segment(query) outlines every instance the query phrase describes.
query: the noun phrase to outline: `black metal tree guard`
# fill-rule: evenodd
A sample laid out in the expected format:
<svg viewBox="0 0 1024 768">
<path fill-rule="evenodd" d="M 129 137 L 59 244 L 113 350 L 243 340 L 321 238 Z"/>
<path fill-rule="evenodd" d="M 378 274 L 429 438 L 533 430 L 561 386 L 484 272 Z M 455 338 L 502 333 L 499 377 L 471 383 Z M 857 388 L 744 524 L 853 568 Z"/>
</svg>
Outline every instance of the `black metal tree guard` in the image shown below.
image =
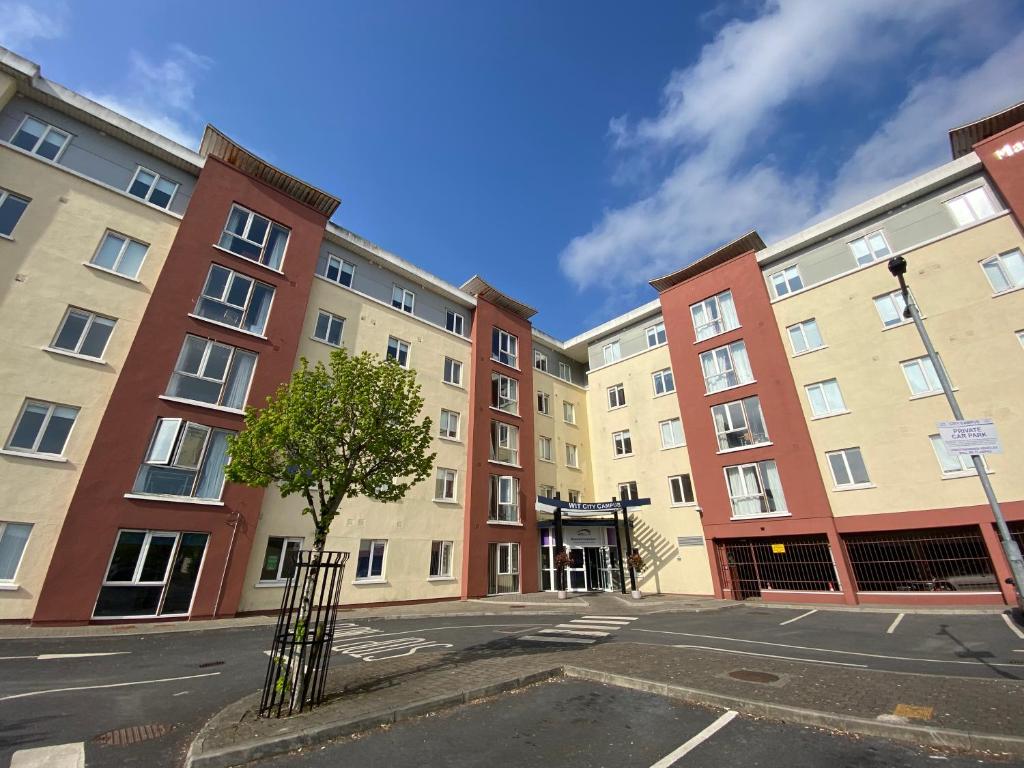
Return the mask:
<svg viewBox="0 0 1024 768">
<path fill-rule="evenodd" d="M 260 717 L 277 717 L 288 716 L 317 706 L 323 699 L 339 605 L 345 565 L 349 557 L 349 552 L 324 551 L 317 562 L 313 562 L 313 550 L 302 550 L 296 555 L 294 572 L 285 587 L 259 709 Z"/>
</svg>

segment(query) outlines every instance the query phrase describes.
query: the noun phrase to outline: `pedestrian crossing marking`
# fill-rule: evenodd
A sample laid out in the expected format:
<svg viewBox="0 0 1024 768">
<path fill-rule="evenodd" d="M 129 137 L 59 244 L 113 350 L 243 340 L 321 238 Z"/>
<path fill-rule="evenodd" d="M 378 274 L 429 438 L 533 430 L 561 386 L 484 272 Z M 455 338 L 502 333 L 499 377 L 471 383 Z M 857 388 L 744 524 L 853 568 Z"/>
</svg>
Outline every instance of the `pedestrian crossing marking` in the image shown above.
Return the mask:
<svg viewBox="0 0 1024 768">
<path fill-rule="evenodd" d="M 530 641 L 581 643 L 589 644 L 596 642 L 596 638 L 606 638 L 616 630 L 628 627 L 630 622 L 635 621 L 637 617 L 585 616 L 581 618 L 572 619 L 568 623 L 558 624 L 553 628 L 543 629 L 533 635 L 523 635 L 520 639 Z"/>
<path fill-rule="evenodd" d="M 619 622 L 626 622 L 635 621 L 638 617 L 609 616 L 582 616 L 583 619 L 608 620 Z"/>
<path fill-rule="evenodd" d="M 563 627 L 586 629 L 606 630 L 611 631 L 620 627 L 617 625 L 610 625 L 585 622 L 587 623 L 574 621 L 570 624 L 566 625 L 558 625 Z"/>
<path fill-rule="evenodd" d="M 601 631 L 578 630 L 568 625 L 560 625 L 554 629 L 545 629 L 540 631 L 539 634 L 559 634 L 574 635 L 596 637 L 607 637 L 609 633 Z"/>
<path fill-rule="evenodd" d="M 13 753 L 10 763 L 10 768 L 84 768 L 85 764 L 84 742 L 71 743 L 28 749 L 19 750 Z"/>
<path fill-rule="evenodd" d="M 528 635 L 519 638 L 523 640 L 548 642 L 559 643 L 567 643 L 590 644 L 596 642 L 594 639 L 590 639 L 577 637 L 554 636 Z"/>
</svg>

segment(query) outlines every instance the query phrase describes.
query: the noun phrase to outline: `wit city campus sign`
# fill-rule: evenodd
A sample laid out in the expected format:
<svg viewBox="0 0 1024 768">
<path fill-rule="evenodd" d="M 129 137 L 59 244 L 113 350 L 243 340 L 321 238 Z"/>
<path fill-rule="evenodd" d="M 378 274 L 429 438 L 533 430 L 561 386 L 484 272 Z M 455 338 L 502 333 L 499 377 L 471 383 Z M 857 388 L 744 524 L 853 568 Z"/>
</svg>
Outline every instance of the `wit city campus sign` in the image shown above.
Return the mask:
<svg viewBox="0 0 1024 768">
<path fill-rule="evenodd" d="M 636 499 L 626 499 L 618 501 L 596 502 L 568 502 L 560 499 L 537 496 L 537 511 L 552 512 L 559 507 L 564 515 L 584 515 L 613 512 L 625 508 L 644 506 L 650 505 L 650 498 Z"/>
<path fill-rule="evenodd" d="M 992 419 L 977 419 L 973 420 L 947 421 L 938 423 L 940 438 L 949 452 L 955 455 L 977 455 L 993 453 L 1002 453 L 1001 445 Z"/>
</svg>

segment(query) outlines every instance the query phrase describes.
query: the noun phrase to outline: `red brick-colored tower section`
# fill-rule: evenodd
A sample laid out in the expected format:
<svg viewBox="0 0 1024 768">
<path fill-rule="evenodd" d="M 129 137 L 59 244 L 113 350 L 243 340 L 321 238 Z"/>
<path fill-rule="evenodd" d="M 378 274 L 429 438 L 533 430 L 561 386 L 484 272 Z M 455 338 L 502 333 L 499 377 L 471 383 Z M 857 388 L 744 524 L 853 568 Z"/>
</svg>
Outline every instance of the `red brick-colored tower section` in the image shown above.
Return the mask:
<svg viewBox="0 0 1024 768">
<path fill-rule="evenodd" d="M 1018 223 L 1024 222 L 1024 124 L 1018 124 L 975 144 L 974 149 Z"/>
</svg>

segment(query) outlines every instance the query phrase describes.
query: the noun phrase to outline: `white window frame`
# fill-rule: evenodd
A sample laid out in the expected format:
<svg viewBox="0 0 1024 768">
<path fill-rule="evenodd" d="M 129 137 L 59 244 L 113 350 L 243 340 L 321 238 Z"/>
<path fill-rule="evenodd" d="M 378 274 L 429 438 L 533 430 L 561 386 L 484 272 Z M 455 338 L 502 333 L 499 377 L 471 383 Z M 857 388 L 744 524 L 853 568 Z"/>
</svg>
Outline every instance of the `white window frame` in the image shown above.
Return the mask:
<svg viewBox="0 0 1024 768">
<path fill-rule="evenodd" d="M 0 585 L 12 585 L 17 583 L 17 578 L 27 550 L 31 541 L 34 524 L 18 521 L 8 521 L 0 520 L 0 541 L 1 543 L 9 526 L 23 526 L 28 528 L 28 535 L 25 540 L 21 551 L 19 554 L 10 578 L 0 578 Z"/>
<path fill-rule="evenodd" d="M 180 184 L 171 180 L 152 170 L 141 165 L 138 165 L 128 186 L 125 191 L 134 198 L 142 200 L 163 210 L 169 210 L 180 187 Z M 160 181 L 165 181 L 173 185 L 173 189 L 171 192 L 166 206 L 161 206 L 150 200 Z M 144 172 L 154 177 L 153 181 L 145 195 L 141 196 L 136 195 L 130 191 L 138 179 L 140 172 Z"/>
<path fill-rule="evenodd" d="M 979 263 L 993 291 L 993 295 L 998 295 L 1016 290 L 1024 287 L 1024 276 L 1020 282 L 1015 282 L 1006 265 L 1007 257 L 1016 255 L 1024 265 L 1024 251 L 1020 248 L 1013 248 L 1006 251 L 990 256 Z M 992 281 L 991 274 L 988 267 L 993 266 L 1006 286 L 999 288 Z"/>
<path fill-rule="evenodd" d="M 445 327 L 448 331 L 461 337 L 465 337 L 465 316 L 461 313 L 449 307 L 446 307 L 446 316 Z"/>
<path fill-rule="evenodd" d="M 746 355 L 746 347 L 743 339 L 728 344 L 708 350 L 700 354 L 699 360 L 707 394 L 718 392 L 752 383 L 756 380 L 749 362 L 749 355 Z M 747 364 L 750 369 L 748 378 L 744 380 L 736 367 L 734 358 L 736 351 L 742 348 L 747 359 Z M 709 360 L 714 363 L 713 370 L 709 375 L 706 371 L 705 360 Z M 727 358 L 727 367 L 723 365 L 719 353 L 724 350 Z M 725 385 L 712 388 L 712 382 L 720 379 L 724 381 Z M 729 384 L 730 373 L 735 377 L 736 383 Z"/>
<path fill-rule="evenodd" d="M 226 251 L 246 260 L 277 272 L 282 272 L 291 238 L 291 229 L 283 224 L 269 217 L 254 211 L 237 203 L 233 203 L 223 226 L 221 235 L 218 243 L 224 240 L 225 235 L 231 238 L 238 238 L 259 249 L 259 257 L 255 258 L 233 250 L 225 245 L 217 245 Z M 285 246 L 281 253 L 280 262 L 276 265 L 269 264 L 264 260 L 268 257 L 267 248 L 272 230 L 275 225 L 285 231 Z M 261 243 L 249 238 L 255 216 L 268 221 L 266 232 Z M 228 225 L 236 209 L 246 214 L 246 222 L 243 229 L 244 234 L 237 234 L 228 230 Z"/>
<path fill-rule="evenodd" d="M 559 361 L 559 378 L 567 382 L 571 383 L 572 381 L 571 366 L 567 363 L 563 361 Z"/>
<path fill-rule="evenodd" d="M 323 268 L 322 272 L 318 269 L 317 274 L 328 281 L 344 287 L 352 288 L 354 284 L 354 278 L 356 270 L 356 265 L 333 253 L 327 252 L 322 262 Z M 328 275 L 332 268 L 336 269 L 338 275 L 332 278 Z M 348 283 L 344 282 L 342 278 L 344 275 L 348 275 Z"/>
<path fill-rule="evenodd" d="M 85 359 L 103 362 L 105 352 L 116 327 L 117 319 L 74 306 L 69 305 L 47 349 L 65 354 L 71 354 Z M 81 352 L 82 347 L 97 320 L 110 321 L 110 330 L 101 350 L 98 355 L 89 355 Z M 86 316 L 86 323 L 73 348 L 59 347 L 56 344 L 73 312 Z"/>
<path fill-rule="evenodd" d="M 4 188 L 0 188 L 0 208 L 10 198 L 20 201 L 24 203 L 24 207 L 13 224 L 9 232 L 0 232 L 0 238 L 6 238 L 13 239 L 14 232 L 17 226 L 31 202 L 31 200 Z"/>
<path fill-rule="evenodd" d="M 111 230 L 107 230 L 101 239 L 100 243 L 89 262 L 91 267 L 138 282 L 138 276 L 148 254 L 149 244 L 142 242 L 122 233 Z M 104 244 L 109 236 L 124 240 L 118 251 L 113 266 L 106 267 L 97 263 L 96 259 L 102 251 Z M 120 271 L 118 268 L 122 263 L 131 242 L 144 248 L 143 256 L 139 263 L 138 268 L 134 274 Z"/>
<path fill-rule="evenodd" d="M 167 387 L 167 396 L 206 406 L 213 406 L 232 411 L 243 411 L 247 402 L 258 361 L 258 355 L 248 350 L 216 340 L 194 334 L 186 334 Z M 201 401 L 170 394 L 171 388 L 176 376 L 220 383 L 220 388 L 216 402 Z M 240 407 L 228 406 L 223 403 L 227 390 L 227 383 L 230 378 L 239 353 L 252 356 L 254 360 L 241 402 Z M 190 338 L 206 343 L 205 344 L 198 371 L 194 373 L 179 370 L 178 366 L 183 360 L 185 350 Z M 211 352 L 215 345 L 228 347 L 231 351 L 225 366 L 222 379 L 204 375 Z"/>
<path fill-rule="evenodd" d="M 858 266 L 864 266 L 892 255 L 892 250 L 881 228 L 851 240 L 847 244 Z M 880 238 L 884 247 L 876 249 L 872 243 L 874 238 Z M 856 245 L 862 245 L 866 253 L 858 255 Z"/>
<path fill-rule="evenodd" d="M 439 437 L 447 440 L 458 441 L 460 437 L 461 417 L 461 413 L 448 409 L 442 408 L 440 412 L 439 425 Z M 454 421 L 454 429 L 451 428 Z"/>
<path fill-rule="evenodd" d="M 661 346 L 667 343 L 667 337 L 664 320 L 659 322 L 649 327 L 645 328 L 645 335 L 648 349 Z M 661 339 L 658 338 L 660 335 Z"/>
<path fill-rule="evenodd" d="M 662 449 L 665 450 L 686 446 L 686 441 L 681 418 L 676 417 L 670 419 L 659 421 L 659 431 Z M 673 440 L 670 442 L 666 442 L 666 426 L 669 430 L 669 435 Z M 678 440 L 676 442 L 675 425 L 678 425 Z"/>
<path fill-rule="evenodd" d="M 621 347 L 620 340 L 617 339 L 602 346 L 602 355 L 603 365 L 609 365 L 621 359 Z"/>
<path fill-rule="evenodd" d="M 393 284 L 393 288 L 391 304 L 392 307 L 408 314 L 414 314 L 415 302 L 416 295 L 412 290 L 404 288 L 397 284 Z"/>
<path fill-rule="evenodd" d="M 548 366 L 549 362 L 547 354 L 535 348 L 534 353 L 534 368 L 543 372 L 548 372 Z"/>
<path fill-rule="evenodd" d="M 692 478 L 689 473 L 683 473 L 676 475 L 668 476 L 670 503 L 671 506 L 685 506 L 696 504 L 695 495 L 693 489 Z M 686 488 L 687 484 L 689 485 L 690 495 L 689 499 L 686 498 Z M 687 482 L 682 481 L 684 477 L 687 478 Z"/>
<path fill-rule="evenodd" d="M 622 483 L 618 483 L 617 488 L 619 501 L 631 500 L 635 500 L 639 498 L 638 487 L 636 481 L 629 481 Z"/>
<path fill-rule="evenodd" d="M 507 542 L 503 543 L 495 543 L 498 550 L 496 554 L 495 567 L 496 575 L 501 576 L 508 576 L 519 575 L 521 570 L 519 559 L 520 552 L 518 543 L 512 542 Z M 505 558 L 508 565 L 508 570 L 501 571 L 502 551 L 506 551 Z"/>
<path fill-rule="evenodd" d="M 788 326 L 786 329 L 794 356 L 806 354 L 821 349 L 827 346 L 824 341 L 815 317 Z M 807 334 L 807 329 L 812 325 L 820 343 L 811 347 Z M 802 340 L 803 348 L 799 349 L 796 341 L 797 335 Z"/>
<path fill-rule="evenodd" d="M 266 329 L 276 292 L 275 287 L 230 268 L 216 263 L 212 263 L 203 284 L 200 295 L 197 299 L 193 312 L 194 316 L 203 320 L 247 333 L 262 337 Z M 258 286 L 270 289 L 270 299 L 262 327 L 254 330 L 243 327 L 252 303 L 254 295 Z M 238 325 L 228 322 L 207 317 L 200 313 L 200 307 L 204 299 L 230 307 L 239 311 L 240 315 Z M 205 294 L 212 275 L 218 269 L 228 272 L 228 276 L 220 295 Z M 235 283 L 239 280 L 250 283 L 244 301 L 241 305 L 230 302 L 228 298 L 231 294 Z"/>
<path fill-rule="evenodd" d="M 305 540 L 301 537 L 267 536 L 267 546 L 264 552 L 264 556 L 260 570 L 260 577 L 258 583 L 263 584 L 283 584 L 287 583 L 289 577 L 282 576 L 282 571 L 286 562 L 289 545 L 295 545 L 296 551 L 300 551 Z M 266 559 L 269 552 L 270 544 L 273 539 L 281 540 L 281 551 L 275 574 L 275 578 L 271 579 L 267 579 L 262 576 L 265 569 Z"/>
<path fill-rule="evenodd" d="M 775 294 L 779 298 L 786 296 L 803 289 L 804 285 L 798 264 L 793 264 L 770 274 L 769 280 Z M 798 283 L 795 287 L 791 284 L 794 282 Z"/>
<path fill-rule="evenodd" d="M 330 346 L 339 348 L 343 346 L 343 337 L 345 325 L 345 318 L 323 309 L 318 309 L 318 313 L 312 336 L 313 339 Z M 327 317 L 327 333 L 326 337 L 321 337 L 317 335 L 320 324 L 321 317 Z M 334 326 L 336 320 L 339 327 L 338 334 L 338 340 L 336 343 L 329 340 L 331 331 Z"/>
<path fill-rule="evenodd" d="M 964 454 L 954 454 L 947 452 L 939 434 L 928 435 L 930 443 L 939 465 L 943 477 L 959 477 L 977 475 L 972 456 Z M 947 456 L 951 462 L 957 461 L 958 468 L 947 468 L 942 462 Z M 989 471 L 985 457 L 983 454 L 981 457 L 986 473 Z"/>
<path fill-rule="evenodd" d="M 784 492 L 781 486 L 780 476 L 780 493 L 784 507 L 770 510 L 762 464 L 775 464 L 774 460 L 769 460 L 729 466 L 723 468 L 727 492 L 730 500 L 731 514 L 732 519 L 755 519 L 768 516 L 781 516 L 789 514 Z M 761 512 L 754 514 L 737 514 L 735 501 L 755 499 L 760 499 Z M 731 487 L 729 482 L 730 470 L 735 470 L 742 481 L 744 488 L 748 493 L 733 497 Z M 748 487 L 748 472 L 752 467 L 757 485 L 757 493 L 749 493 L 752 489 Z M 778 499 L 773 499 L 774 504 L 778 505 Z M 777 463 L 776 474 L 778 474 Z"/>
<path fill-rule="evenodd" d="M 434 501 L 443 502 L 457 502 L 458 478 L 458 470 L 444 467 L 437 467 L 435 475 L 435 488 Z M 438 493 L 439 488 L 442 492 Z"/>
<path fill-rule="evenodd" d="M 690 306 L 691 321 L 694 328 L 695 338 L 697 342 L 709 339 L 740 327 L 738 315 L 732 295 L 731 290 L 726 290 L 705 299 Z M 698 322 L 698 315 L 713 318 L 704 322 Z M 723 302 L 729 308 L 729 312 L 722 312 Z M 703 333 L 710 328 L 711 333 Z M 728 302 L 723 301 L 727 295 Z"/>
<path fill-rule="evenodd" d="M 491 359 L 509 367 L 518 370 L 518 337 L 496 326 L 492 327 L 492 346 Z M 497 340 L 497 351 L 493 348 Z"/>
<path fill-rule="evenodd" d="M 494 522 L 516 524 L 520 523 L 519 481 L 517 477 L 509 475 L 489 475 L 488 522 Z"/>
<path fill-rule="evenodd" d="M 563 419 L 564 423 L 575 425 L 576 423 L 576 410 L 574 402 L 563 400 Z"/>
<path fill-rule="evenodd" d="M 491 380 L 491 407 L 501 412 L 515 415 L 519 415 L 519 401 L 518 392 L 519 382 L 514 378 L 496 371 L 492 371 Z"/>
<path fill-rule="evenodd" d="M 566 465 L 568 468 L 579 469 L 579 454 L 578 447 L 576 444 L 564 443 L 565 449 Z"/>
<path fill-rule="evenodd" d="M 843 489 L 873 487 L 860 446 L 854 446 L 849 448 L 829 451 L 825 453 L 826 459 L 835 489 Z M 852 451 L 860 455 L 861 462 L 864 466 L 867 480 L 855 482 L 848 455 Z M 843 466 L 849 481 L 844 483 L 839 483 L 832 461 L 832 457 L 841 457 Z"/>
<path fill-rule="evenodd" d="M 501 464 L 518 467 L 520 466 L 520 455 L 519 430 L 518 426 L 492 419 L 490 431 L 490 446 L 489 461 Z M 508 460 L 501 458 L 502 452 L 507 452 Z"/>
<path fill-rule="evenodd" d="M 108 561 L 101 586 L 165 586 L 174 561 L 181 535 L 184 531 L 174 531 L 135 529 L 126 528 L 118 530 Z M 144 539 L 139 551 L 132 576 L 130 580 L 110 581 L 109 576 L 110 568 L 120 537 L 121 533 L 145 533 Z M 172 538 L 174 542 L 161 580 L 142 581 L 141 578 L 153 537 Z"/>
<path fill-rule="evenodd" d="M 80 407 L 29 398 L 25 398 L 4 445 L 4 450 L 29 456 L 52 457 L 64 457 L 66 448 L 77 423 L 77 418 L 80 413 Z M 55 413 L 58 408 L 74 410 L 74 417 L 70 428 L 59 453 L 42 452 L 38 450 L 48 427 Z M 35 435 L 31 448 L 15 447 L 11 443 L 29 406 L 45 407 L 47 411 Z"/>
<path fill-rule="evenodd" d="M 47 162 L 58 163 L 72 140 L 73 134 L 46 121 L 27 113 L 17 128 L 11 136 L 9 142 L 13 147 L 14 138 L 21 132 L 28 121 L 32 120 L 43 125 L 44 129 L 31 150 L 17 147 Z M 51 159 L 38 154 L 37 151 L 51 132 L 63 134 L 65 138 L 55 156 Z"/>
<path fill-rule="evenodd" d="M 158 418 L 152 436 L 142 460 L 141 465 L 162 466 L 195 473 L 190 492 L 186 494 L 176 494 L 174 497 L 211 501 L 216 501 L 222 498 L 226 477 L 222 474 L 219 488 L 214 496 L 200 496 L 196 495 L 202 475 L 205 469 L 214 432 L 222 432 L 231 435 L 237 434 L 231 430 L 211 427 L 207 425 L 178 418 Z M 196 461 L 192 463 L 183 461 L 181 455 L 188 432 L 202 435 L 202 443 Z M 134 481 L 132 494 L 156 497 L 163 497 L 168 495 L 135 488 L 141 480 L 141 468 Z M 162 452 L 156 453 L 160 442 L 164 443 Z"/>
<path fill-rule="evenodd" d="M 717 404 L 710 409 L 719 452 L 744 449 L 761 445 L 765 445 L 771 442 L 758 395 L 754 395 L 743 399 Z M 755 436 L 751 426 L 751 417 L 748 405 L 751 401 L 756 401 L 760 420 L 765 429 L 764 439 L 757 442 L 749 442 L 737 447 L 729 447 L 728 442 L 729 435 L 737 433 L 743 436 L 749 436 L 749 440 L 754 440 Z M 744 422 L 741 426 L 737 424 L 731 406 L 740 405 Z M 716 417 L 716 412 L 723 415 L 723 429 L 719 431 L 719 421 Z"/>
<path fill-rule="evenodd" d="M 939 374 L 933 365 L 930 357 L 925 355 L 900 362 L 900 366 L 911 395 L 911 399 L 942 393 L 943 391 Z M 926 385 L 931 385 L 934 381 L 934 386 L 919 392 L 915 392 L 909 371 L 915 367 L 919 369 L 919 375 L 925 381 Z M 946 374 L 948 379 L 948 370 Z"/>
<path fill-rule="evenodd" d="M 411 348 L 411 344 L 397 337 L 389 336 L 385 355 L 385 359 L 394 360 L 401 368 L 410 369 Z M 393 341 L 397 352 L 395 357 L 390 356 L 390 351 L 392 346 Z M 400 359 L 404 350 L 405 358 L 404 364 Z"/>
<path fill-rule="evenodd" d="M 386 581 L 386 569 L 388 549 L 388 539 L 360 539 L 359 546 L 357 553 L 356 565 L 354 582 L 358 583 L 369 582 L 382 582 Z M 360 577 L 358 573 L 359 563 L 358 553 L 362 551 L 364 542 L 368 543 L 369 558 L 367 566 L 367 574 Z M 383 544 L 383 550 L 380 556 L 380 573 L 373 576 L 374 554 L 376 544 Z"/>
<path fill-rule="evenodd" d="M 550 394 L 542 391 L 537 391 L 537 412 L 541 414 L 550 416 Z"/>
<path fill-rule="evenodd" d="M 625 407 L 627 405 L 626 401 L 624 385 L 622 383 L 618 383 L 607 388 L 607 395 L 608 409 L 612 410 Z"/>
<path fill-rule="evenodd" d="M 570 503 L 581 503 L 581 491 L 570 489 L 567 492 L 568 499 Z"/>
<path fill-rule="evenodd" d="M 545 498 L 553 498 L 556 492 L 554 486 L 546 485 L 541 484 L 538 488 L 538 496 Z"/>
<path fill-rule="evenodd" d="M 675 392 L 674 375 L 671 368 L 665 368 L 652 373 L 652 382 L 654 389 L 654 396 L 657 397 Z M 671 383 L 671 387 L 666 385 Z M 659 385 L 661 389 L 659 392 Z"/>
<path fill-rule="evenodd" d="M 431 543 L 431 552 L 430 563 L 428 567 L 428 579 L 442 579 L 447 580 L 453 578 L 453 562 L 454 542 L 450 540 L 433 540 Z M 434 563 L 435 549 L 437 554 L 437 573 L 434 572 Z"/>
<path fill-rule="evenodd" d="M 849 413 L 849 409 L 842 394 L 837 378 L 833 378 L 805 385 L 805 390 L 812 419 L 822 418 Z M 826 410 L 820 412 L 816 412 L 812 391 L 819 392 Z M 834 384 L 834 392 L 838 397 L 840 407 L 834 409 L 829 401 L 830 388 L 826 385 Z"/>
<path fill-rule="evenodd" d="M 898 327 L 913 322 L 911 318 L 904 317 L 903 313 L 906 305 L 904 304 L 902 291 L 898 289 L 884 294 L 873 297 L 872 301 L 880 320 L 883 324 L 883 329 Z M 894 310 L 898 321 L 896 322 L 887 323 L 880 308 L 880 301 L 886 301 L 891 309 Z M 910 300 L 916 304 L 916 298 L 910 292 Z M 921 305 L 917 305 L 919 312 Z"/>
<path fill-rule="evenodd" d="M 630 430 L 629 429 L 617 431 L 612 433 L 613 447 L 613 454 L 615 458 L 620 458 L 634 455 Z"/>
<path fill-rule="evenodd" d="M 957 228 L 963 227 L 988 218 L 996 213 L 996 206 L 984 186 L 980 186 L 946 200 L 944 204 L 951 216 Z M 963 217 L 956 211 L 961 206 L 966 209 L 965 213 L 969 214 L 968 218 Z M 987 207 L 987 212 L 980 210 Z"/>
<path fill-rule="evenodd" d="M 538 436 L 538 459 L 547 462 L 553 462 L 553 441 L 551 437 L 543 436 Z"/>
<path fill-rule="evenodd" d="M 462 380 L 463 364 L 461 361 L 445 356 L 442 375 L 444 383 L 459 387 L 463 387 Z M 453 378 L 449 378 L 449 372 L 450 370 Z"/>
</svg>

